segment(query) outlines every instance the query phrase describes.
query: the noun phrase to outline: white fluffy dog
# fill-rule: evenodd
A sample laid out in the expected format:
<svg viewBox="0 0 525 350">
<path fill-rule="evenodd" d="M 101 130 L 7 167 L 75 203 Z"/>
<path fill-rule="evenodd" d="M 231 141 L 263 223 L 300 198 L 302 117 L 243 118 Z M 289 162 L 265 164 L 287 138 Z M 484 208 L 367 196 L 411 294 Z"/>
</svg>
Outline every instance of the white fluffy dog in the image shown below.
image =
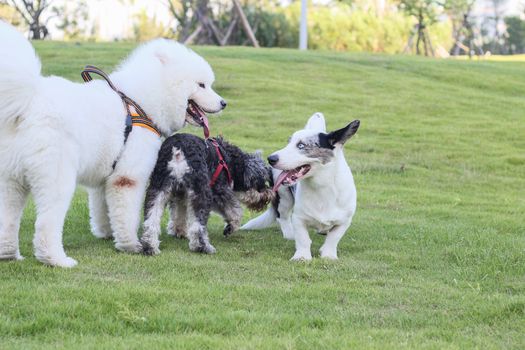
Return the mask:
<svg viewBox="0 0 525 350">
<path fill-rule="evenodd" d="M 30 43 L 12 27 L 0 21 L 0 133 L 0 259 L 20 259 L 18 232 L 22 213 L 28 194 L 32 193 L 37 211 L 33 244 L 36 258 L 46 264 L 64 267 L 76 266 L 76 261 L 65 254 L 62 243 L 63 222 L 78 182 L 88 188 L 92 232 L 98 238 L 114 238 L 116 248 L 121 251 L 140 252 L 141 248 L 137 235 L 144 192 L 162 141 L 158 135 L 144 128 L 134 126 L 125 143 L 124 133 L 127 113 L 119 96 L 104 81 L 98 80 L 83 84 L 74 83 L 59 77 L 42 77 L 40 71 L 40 63 Z M 214 79 L 213 71 L 204 59 L 176 42 L 159 39 L 139 47 L 110 77 L 117 88 L 139 104 L 165 137 L 182 128 L 186 121 L 194 123 L 198 116 L 203 116 L 203 110 L 212 113 L 222 110 L 226 105 L 223 99 L 211 89 Z"/>
</svg>

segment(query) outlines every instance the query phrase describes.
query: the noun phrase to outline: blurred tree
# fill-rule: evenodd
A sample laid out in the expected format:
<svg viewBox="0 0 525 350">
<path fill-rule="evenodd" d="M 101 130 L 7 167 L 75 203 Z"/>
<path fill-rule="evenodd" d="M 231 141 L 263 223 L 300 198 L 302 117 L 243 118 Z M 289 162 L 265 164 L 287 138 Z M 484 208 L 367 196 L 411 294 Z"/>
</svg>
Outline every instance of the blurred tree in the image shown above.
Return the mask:
<svg viewBox="0 0 525 350">
<path fill-rule="evenodd" d="M 183 41 L 186 43 L 194 42 L 210 44 L 214 43 L 221 46 L 226 45 L 233 30 L 237 23 L 236 13 L 233 10 L 233 4 L 229 1 L 224 1 L 218 0 L 214 1 L 204 0 L 195 0 L 190 2 L 193 6 L 189 9 L 193 16 L 192 20 L 196 29 Z M 219 21 L 220 18 L 227 19 L 226 27 L 222 27 Z"/>
<path fill-rule="evenodd" d="M 4 20 L 8 22 L 15 26 L 19 26 L 21 23 L 21 18 L 18 12 L 12 7 L 5 3 L 1 1 L 0 2 L 0 19 Z"/>
<path fill-rule="evenodd" d="M 134 40 L 141 42 L 161 37 L 167 37 L 171 34 L 167 28 L 163 25 L 158 22 L 155 16 L 153 17 L 148 16 L 145 9 L 143 9 L 135 16 L 136 20 L 134 24 L 133 30 L 134 34 Z"/>
<path fill-rule="evenodd" d="M 2 3 L 10 6 L 18 12 L 25 23 L 29 28 L 29 38 L 35 40 L 44 39 L 49 33 L 47 26 L 47 22 L 49 18 L 45 21 L 43 21 L 43 15 L 49 8 L 53 0 L 2 0 Z"/>
<path fill-rule="evenodd" d="M 446 13 L 451 20 L 452 26 L 453 44 L 449 54 L 456 56 L 463 52 L 469 55 L 470 57 L 477 52 L 478 55 L 483 55 L 483 50 L 476 34 L 480 32 L 476 27 L 471 18 L 474 5 L 477 0 L 445 0 L 444 5 L 443 4 Z"/>
<path fill-rule="evenodd" d="M 506 44 L 508 48 L 509 53 L 514 54 L 521 53 L 525 53 L 525 21 L 518 16 L 505 17 L 504 21 L 506 25 L 507 31 L 506 40 Z"/>
<path fill-rule="evenodd" d="M 404 51 L 411 51 L 413 44 L 413 38 L 417 35 L 415 49 L 416 47 L 416 54 L 420 55 L 422 51 L 420 48 L 421 42 L 424 47 L 424 54 L 428 56 L 430 55 L 434 56 L 434 52 L 428 31 L 427 26 L 434 24 L 442 10 L 443 4 L 435 0 L 400 0 L 400 7 L 409 15 L 417 19 L 417 23 L 414 27 L 412 34 Z"/>
<path fill-rule="evenodd" d="M 186 42 L 191 34 L 196 31 L 197 25 L 197 19 L 194 9 L 196 5 L 196 1 L 184 0 L 165 0 L 165 4 L 176 21 L 176 26 L 172 32 L 177 33 L 178 40 L 181 42 Z M 199 32 L 203 29 L 201 28 L 198 32 Z"/>
<path fill-rule="evenodd" d="M 60 17 L 60 21 L 56 27 L 64 32 L 64 40 L 74 40 L 85 39 L 86 31 L 86 24 L 89 17 L 89 11 L 86 0 L 80 0 L 73 2 L 65 2 L 60 6 L 52 8 L 52 11 L 56 17 Z"/>
<path fill-rule="evenodd" d="M 402 51 L 411 32 L 413 18 L 403 11 L 398 11 L 399 0 L 376 0 L 372 2 L 364 0 L 341 1 L 333 0 L 322 5 L 313 3 L 308 19 L 309 47 L 316 49 L 347 51 L 366 51 L 396 53 Z M 171 4 L 164 0 L 174 19 L 173 34 L 180 42 L 200 44 L 239 45 L 250 45 L 250 40 L 241 26 L 239 17 L 230 0 L 188 0 L 184 3 L 178 0 L 171 0 Z M 282 6 L 282 0 L 241 0 L 241 4 L 245 15 L 252 28 L 258 42 L 261 46 L 272 47 L 297 47 L 300 12 L 300 1 L 294 1 L 288 6 Z M 424 22 L 428 29 L 427 41 L 448 47 L 452 46 L 451 23 L 433 20 Z M 209 22 L 199 20 L 199 12 L 205 14 Z M 424 54 L 423 41 L 420 41 L 420 51 Z M 382 17 L 378 16 L 377 6 L 381 7 Z M 195 8 L 200 3 L 203 9 Z"/>
<path fill-rule="evenodd" d="M 502 39 L 500 31 L 500 25 L 501 19 L 503 15 L 503 6 L 508 0 L 491 0 L 493 7 L 493 15 L 492 19 L 494 28 L 494 36 L 491 45 L 491 49 L 492 53 L 502 53 Z"/>
<path fill-rule="evenodd" d="M 452 33 L 454 42 L 453 46 L 450 50 L 450 55 L 457 55 L 459 54 L 464 41 L 469 35 L 467 28 L 469 24 L 469 17 L 473 6 L 476 0 L 445 0 L 443 5 L 446 13 L 450 19 L 452 24 Z"/>
<path fill-rule="evenodd" d="M 170 12 L 176 20 L 177 24 L 174 30 L 179 41 L 186 43 L 196 43 L 209 44 L 214 43 L 222 46 L 228 44 L 235 30 L 243 30 L 252 45 L 257 47 L 258 43 L 253 33 L 252 27 L 245 15 L 243 5 L 237 0 L 230 1 L 226 0 L 164 0 Z"/>
<path fill-rule="evenodd" d="M 312 5 L 308 20 L 309 32 L 309 47 L 313 49 L 344 51 L 361 51 L 396 53 L 401 52 L 411 31 L 411 19 L 402 12 L 398 11 L 394 8 L 385 10 L 382 18 L 378 17 L 375 8 L 364 1 L 356 0 L 351 6 L 341 2 L 334 2 L 328 5 Z M 296 41 L 300 11 L 300 3 L 296 2 L 287 8 L 285 12 L 288 19 L 292 36 Z"/>
<path fill-rule="evenodd" d="M 261 46 L 268 47 L 296 47 L 298 43 L 298 27 L 294 28 L 287 18 L 285 11 L 278 1 L 256 1 L 246 2 L 243 8 L 249 23 L 251 23 L 256 40 Z M 249 44 L 250 40 L 247 36 L 245 31 L 238 30 L 233 32 L 229 43 L 236 45 L 242 45 Z"/>
</svg>

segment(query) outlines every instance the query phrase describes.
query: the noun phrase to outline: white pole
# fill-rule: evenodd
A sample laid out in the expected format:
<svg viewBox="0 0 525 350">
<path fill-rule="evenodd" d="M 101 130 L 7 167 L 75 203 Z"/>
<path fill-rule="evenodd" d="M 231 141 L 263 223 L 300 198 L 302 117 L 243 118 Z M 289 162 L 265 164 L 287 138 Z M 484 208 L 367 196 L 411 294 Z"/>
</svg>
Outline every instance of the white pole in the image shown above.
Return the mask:
<svg viewBox="0 0 525 350">
<path fill-rule="evenodd" d="M 385 11 L 385 0 L 376 0 L 376 11 L 377 15 L 380 19 L 384 17 L 383 16 Z"/>
<path fill-rule="evenodd" d="M 307 50 L 307 1 L 309 0 L 302 0 L 301 7 L 301 15 L 300 28 L 299 49 L 302 50 Z"/>
</svg>

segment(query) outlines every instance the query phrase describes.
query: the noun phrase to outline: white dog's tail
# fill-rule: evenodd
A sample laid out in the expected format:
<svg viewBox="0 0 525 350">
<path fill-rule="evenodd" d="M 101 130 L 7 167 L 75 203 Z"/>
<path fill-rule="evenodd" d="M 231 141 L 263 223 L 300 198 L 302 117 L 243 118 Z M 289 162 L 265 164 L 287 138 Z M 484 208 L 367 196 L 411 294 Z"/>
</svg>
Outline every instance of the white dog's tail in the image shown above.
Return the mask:
<svg viewBox="0 0 525 350">
<path fill-rule="evenodd" d="M 239 229 L 243 230 L 258 230 L 270 227 L 276 222 L 277 216 L 276 210 L 271 206 L 269 209 L 259 216 L 251 220 L 244 225 Z"/>
<path fill-rule="evenodd" d="M 40 62 L 32 46 L 27 39 L 12 26 L 0 20 L 0 121 L 4 122 L 22 115 L 28 108 L 36 91 L 41 78 L 41 67 Z"/>
</svg>

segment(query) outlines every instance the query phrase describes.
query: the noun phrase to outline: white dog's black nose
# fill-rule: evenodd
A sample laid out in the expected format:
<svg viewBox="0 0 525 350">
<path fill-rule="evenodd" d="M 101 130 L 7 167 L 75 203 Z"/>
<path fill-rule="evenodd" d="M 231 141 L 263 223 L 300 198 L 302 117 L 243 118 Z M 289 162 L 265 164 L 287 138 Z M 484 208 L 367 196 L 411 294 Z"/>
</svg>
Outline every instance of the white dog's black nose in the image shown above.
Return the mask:
<svg viewBox="0 0 525 350">
<path fill-rule="evenodd" d="M 221 104 L 222 109 L 225 109 L 227 105 L 227 102 L 225 100 L 221 100 L 220 104 Z"/>
<path fill-rule="evenodd" d="M 277 164 L 277 163 L 279 160 L 279 156 L 275 154 L 270 155 L 268 158 L 267 157 L 269 164 L 273 166 L 273 165 Z"/>
</svg>

